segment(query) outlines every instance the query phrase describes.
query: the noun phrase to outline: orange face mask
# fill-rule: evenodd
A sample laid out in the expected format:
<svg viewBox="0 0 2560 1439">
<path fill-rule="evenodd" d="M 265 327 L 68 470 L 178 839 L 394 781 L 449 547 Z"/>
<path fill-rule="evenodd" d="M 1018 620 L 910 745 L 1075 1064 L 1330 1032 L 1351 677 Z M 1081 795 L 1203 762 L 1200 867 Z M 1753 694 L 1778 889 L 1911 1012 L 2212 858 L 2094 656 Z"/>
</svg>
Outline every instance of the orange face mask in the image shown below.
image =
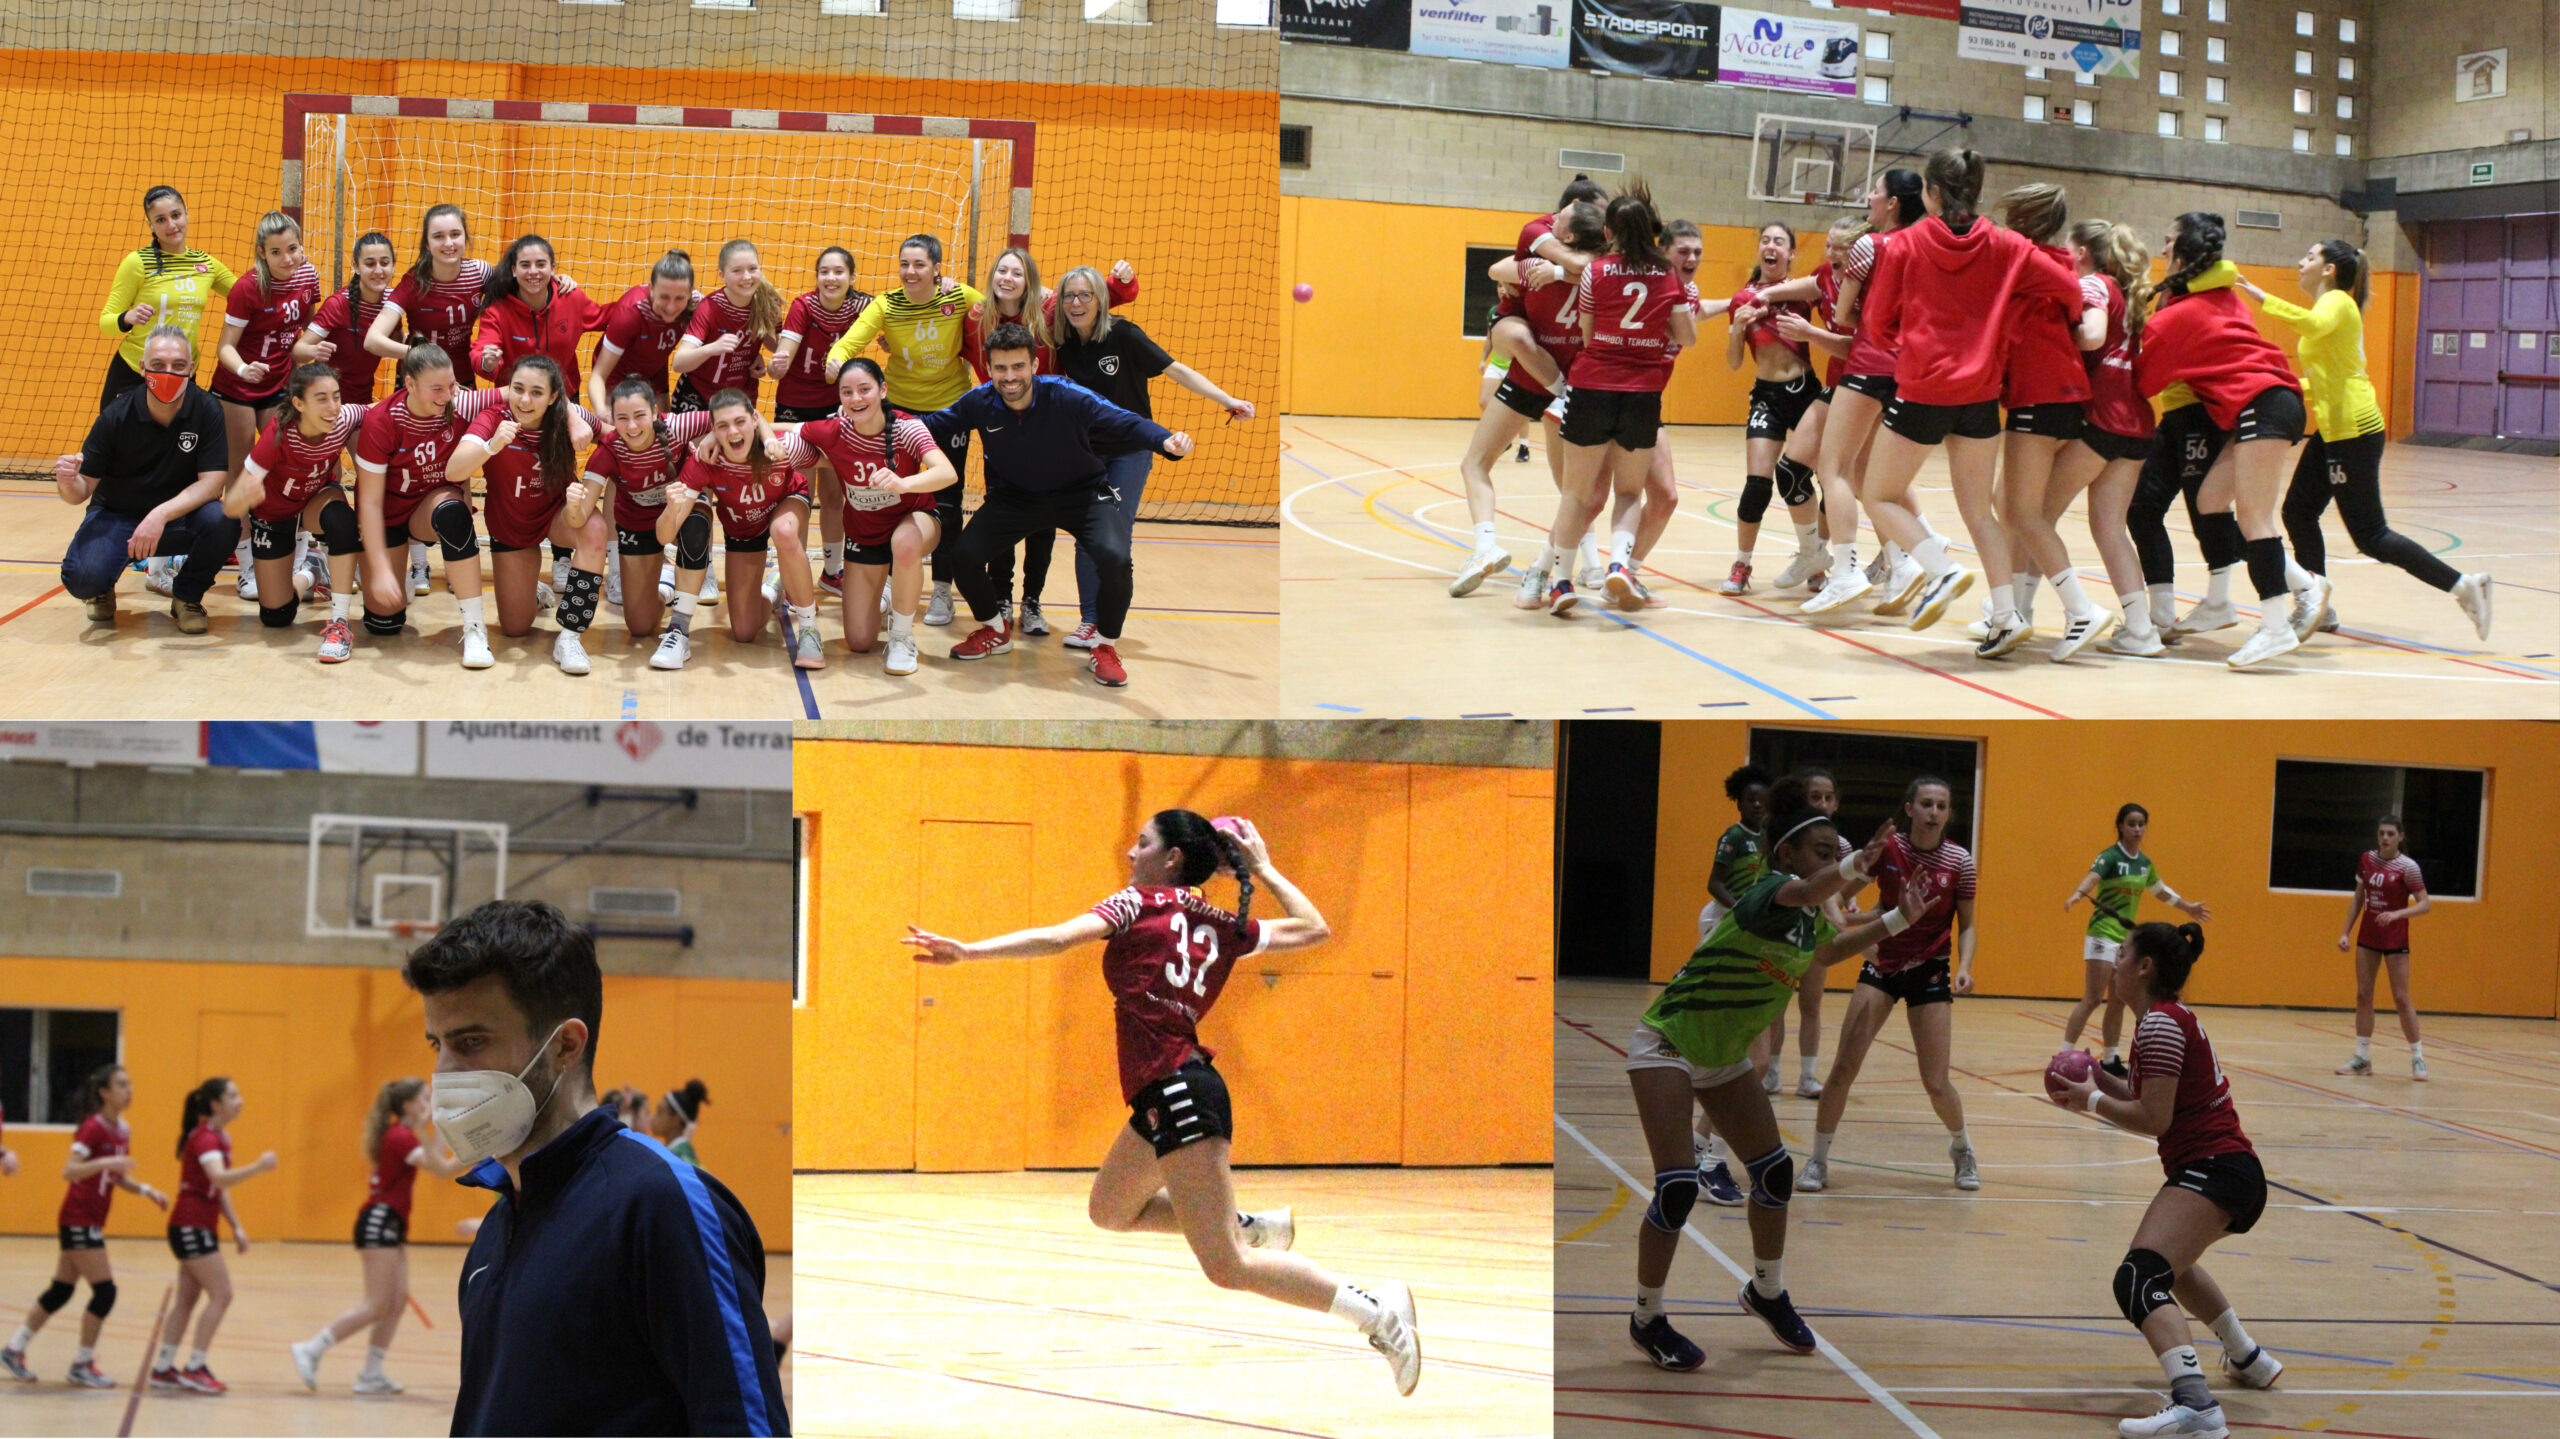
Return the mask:
<svg viewBox="0 0 2560 1439">
<path fill-rule="evenodd" d="M 190 381 L 188 375 L 150 372 L 143 376 L 152 398 L 164 404 L 175 403 L 182 397 Z"/>
</svg>

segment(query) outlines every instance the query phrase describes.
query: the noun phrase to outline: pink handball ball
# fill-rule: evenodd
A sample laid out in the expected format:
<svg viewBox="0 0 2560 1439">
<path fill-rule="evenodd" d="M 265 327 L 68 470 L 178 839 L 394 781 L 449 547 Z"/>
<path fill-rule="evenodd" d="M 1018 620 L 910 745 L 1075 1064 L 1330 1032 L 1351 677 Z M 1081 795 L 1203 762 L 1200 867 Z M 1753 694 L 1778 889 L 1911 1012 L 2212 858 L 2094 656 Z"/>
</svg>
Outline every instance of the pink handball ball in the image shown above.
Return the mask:
<svg viewBox="0 0 2560 1439">
<path fill-rule="evenodd" d="M 1239 816 L 1224 816 L 1215 818 L 1211 822 L 1214 828 L 1241 839 L 1243 822 Z"/>
<path fill-rule="evenodd" d="M 1303 303 L 1310 301 L 1314 292 L 1313 287 L 1310 283 L 1300 282 L 1294 286 L 1293 294 L 1296 301 Z"/>
<path fill-rule="evenodd" d="M 2066 1083 L 2075 1084 L 2088 1079 L 2095 1067 L 2091 1056 L 2084 1050 L 2073 1048 L 2058 1052 L 2046 1067 L 2045 1084 L 2050 1097 L 2060 1100 L 2067 1091 Z"/>
</svg>

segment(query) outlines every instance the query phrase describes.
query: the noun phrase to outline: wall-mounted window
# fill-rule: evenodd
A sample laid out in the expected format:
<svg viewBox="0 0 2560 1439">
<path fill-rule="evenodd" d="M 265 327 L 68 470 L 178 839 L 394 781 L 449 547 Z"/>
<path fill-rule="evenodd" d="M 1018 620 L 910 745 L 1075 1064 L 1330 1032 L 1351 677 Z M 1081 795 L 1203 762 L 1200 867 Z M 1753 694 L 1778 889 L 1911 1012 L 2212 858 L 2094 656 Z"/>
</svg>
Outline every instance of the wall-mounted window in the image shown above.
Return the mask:
<svg viewBox="0 0 2560 1439">
<path fill-rule="evenodd" d="M 1144 24 L 1148 22 L 1148 0 L 1083 0 L 1084 19 L 1089 23 Z"/>
<path fill-rule="evenodd" d="M 2025 79 L 2039 81 L 2047 79 L 2046 67 L 2036 66 L 2025 67 Z"/>
<path fill-rule="evenodd" d="M 2357 44 L 2357 23 L 2353 18 L 2341 17 L 2339 24 L 2338 40 L 2343 44 Z"/>
<path fill-rule="evenodd" d="M 2181 5 L 2180 0 L 2161 0 L 2161 13 L 2165 15 L 2173 15 L 2181 13 Z"/>
<path fill-rule="evenodd" d="M 2157 116 L 2158 134 L 2164 137 L 2176 137 L 2179 133 L 2179 115 L 2174 111 L 2160 111 Z"/>
<path fill-rule="evenodd" d="M 1882 105 L 1891 104 L 1890 83 L 1886 77 L 1869 75 L 1862 78 L 1862 98 L 1866 103 Z"/>
<path fill-rule="evenodd" d="M 2207 0 L 2207 17 L 2209 22 L 2217 24 L 2227 23 L 2227 0 Z"/>
<path fill-rule="evenodd" d="M 81 1090 L 87 1076 L 101 1066 L 121 1061 L 121 1014 L 116 1010 L 0 1008 L 0 1102 L 13 1125 L 75 1125 L 86 1115 Z"/>
<path fill-rule="evenodd" d="M 2354 101 L 2351 95 L 2341 94 L 2336 97 L 2336 118 L 2343 120 L 2352 120 L 2354 116 Z"/>
<path fill-rule="evenodd" d="M 2208 76 L 2206 82 L 2205 99 L 2210 103 L 2222 103 L 2225 99 L 2225 78 L 2217 76 Z"/>
<path fill-rule="evenodd" d="M 2352 57 L 2340 56 L 2338 63 L 2338 78 L 2342 81 L 2351 82 L 2356 78 L 2355 69 L 2355 62 Z"/>
<path fill-rule="evenodd" d="M 1891 37 L 1889 33 L 1875 30 L 1866 30 L 1864 34 L 1864 50 L 1865 58 L 1872 61 L 1889 62 L 1891 58 Z"/>
<path fill-rule="evenodd" d="M 2036 95 L 2029 95 L 2024 98 L 2023 107 L 2023 118 L 2030 122 L 2044 122 L 2047 117 L 2046 102 L 2044 97 Z"/>
<path fill-rule="evenodd" d="M 2094 126 L 2094 107 L 2091 101 L 2084 100 L 2075 100 L 2073 106 L 2073 123 L 2079 126 Z"/>
<path fill-rule="evenodd" d="M 2308 153 L 2311 149 L 2311 132 L 2303 128 L 2294 128 L 2291 133 L 2291 147 L 2295 152 Z"/>
<path fill-rule="evenodd" d="M 1952 804 L 1946 836 L 1969 850 L 1979 852 L 1978 807 L 1981 749 L 1978 741 L 1898 734 L 1800 730 L 1775 726 L 1754 726 L 1750 732 L 1749 759 L 1773 773 L 1783 774 L 1804 765 L 1818 764 L 1834 772 L 1840 832 L 1872 834 L 1886 818 L 1901 820 L 1903 794 L 1913 777 L 1931 774 L 1947 781 Z"/>
<path fill-rule="evenodd" d="M 2164 96 L 2174 97 L 2180 94 L 2180 85 L 2179 72 L 2165 70 L 2158 73 L 2159 93 Z"/>
<path fill-rule="evenodd" d="M 2160 34 L 2160 53 L 2166 57 L 2174 57 L 2181 54 L 2181 37 L 2178 31 L 2165 31 Z"/>
<path fill-rule="evenodd" d="M 2316 32 L 2316 20 L 2314 14 L 2308 11 L 2297 11 L 2295 19 L 2295 34 L 2306 37 L 2313 36 Z"/>
<path fill-rule="evenodd" d="M 2206 57 L 2209 63 L 2218 64 L 2227 63 L 2227 51 L 2225 39 L 2219 37 L 2209 37 L 2207 41 Z"/>
<path fill-rule="evenodd" d="M 809 994 L 808 977 L 810 954 L 809 932 L 812 924 L 811 899 L 816 858 L 814 843 L 817 826 L 815 815 L 796 812 L 793 817 L 794 879 L 793 908 L 794 960 L 793 983 L 793 1006 L 804 1007 Z"/>
<path fill-rule="evenodd" d="M 1498 298 L 1498 287 L 1486 272 L 1494 264 L 1514 254 L 1510 246 L 1485 246 L 1471 245 L 1466 247 L 1464 257 L 1462 334 L 1465 338 L 1482 339 L 1488 334 L 1492 324 L 1492 311 Z"/>
<path fill-rule="evenodd" d="M 1216 23 L 1222 26 L 1269 28 L 1273 25 L 1273 0 L 1217 0 Z"/>
<path fill-rule="evenodd" d="M 2374 847 L 2377 821 L 2390 814 L 2403 822 L 2402 850 L 2420 865 L 2428 894 L 2440 899 L 2477 899 L 2485 834 L 2485 770 L 2290 760 L 2277 761 L 2269 872 L 2270 889 L 2344 894 L 2355 890 L 2359 856 Z"/>
<path fill-rule="evenodd" d="M 2093 73 L 2084 71 L 2076 71 L 2074 75 L 2075 84 L 2085 87 L 2096 87 L 2097 79 Z"/>
<path fill-rule="evenodd" d="M 2307 76 L 2313 73 L 2313 57 L 2310 51 L 2298 50 L 2294 52 L 2294 74 Z"/>
<path fill-rule="evenodd" d="M 2335 154 L 2340 157 L 2350 157 L 2353 152 L 2352 141 L 2349 135 L 2341 133 L 2335 136 Z"/>
<path fill-rule="evenodd" d="M 2312 91 L 2307 88 L 2295 88 L 2292 93 L 2292 105 L 2293 113 L 2303 115 L 2311 114 L 2314 108 Z"/>
<path fill-rule="evenodd" d="M 2220 116 L 2206 116 L 2204 123 L 2204 139 L 2210 143 L 2221 143 L 2225 141 L 2225 118 Z"/>
</svg>

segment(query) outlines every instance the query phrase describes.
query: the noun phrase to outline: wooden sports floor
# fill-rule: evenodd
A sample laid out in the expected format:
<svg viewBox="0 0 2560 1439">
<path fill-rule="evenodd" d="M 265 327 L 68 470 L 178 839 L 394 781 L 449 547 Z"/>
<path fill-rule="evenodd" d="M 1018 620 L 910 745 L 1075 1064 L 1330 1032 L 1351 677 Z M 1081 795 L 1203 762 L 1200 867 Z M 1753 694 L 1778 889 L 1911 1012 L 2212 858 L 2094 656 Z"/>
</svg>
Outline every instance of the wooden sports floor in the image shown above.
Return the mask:
<svg viewBox="0 0 2560 1439">
<path fill-rule="evenodd" d="M 82 515 L 43 485 L 0 481 L 0 696 L 0 711 L 24 718 L 114 718 L 182 714 L 192 718 L 707 718 L 1191 718 L 1271 715 L 1277 707 L 1277 540 L 1269 531 L 1142 522 L 1136 538 L 1137 598 L 1119 649 L 1131 683 L 1107 690 L 1086 673 L 1083 654 L 1059 643 L 1077 625 L 1072 540 L 1057 541 L 1045 605 L 1055 633 L 1018 641 L 1014 653 L 971 662 L 950 661 L 947 651 L 969 632 L 965 605 L 951 627 L 916 626 L 922 664 L 914 676 L 887 677 L 879 653 L 850 654 L 837 601 L 823 598 L 818 611 L 829 663 L 814 673 L 793 669 L 769 627 L 752 646 L 728 638 L 726 598 L 696 616 L 691 662 L 675 673 L 648 667 L 657 639 L 631 639 L 615 606 L 602 605 L 587 638 L 592 673 L 568 677 L 550 661 L 557 622 L 546 612 L 523 640 L 499 635 L 491 602 L 492 669 L 460 668 L 460 614 L 438 567 L 434 593 L 411 601 L 409 633 L 393 642 L 358 633 L 352 660 L 323 666 L 315 657 L 326 608 L 308 605 L 295 628 L 268 631 L 225 573 L 205 599 L 212 627 L 200 637 L 175 633 L 167 599 L 145 592 L 139 572 L 120 581 L 117 625 L 93 627 L 58 582 L 60 554 Z"/>
<path fill-rule="evenodd" d="M 1979 584 L 1931 631 L 1916 633 L 1858 600 L 1817 625 L 1768 588 L 1795 550 L 1782 508 L 1772 506 L 1752 592 L 1735 599 L 1715 593 L 1733 558 L 1732 513 L 1744 476 L 1743 431 L 1732 427 L 1667 429 L 1684 498 L 1644 577 L 1664 606 L 1629 616 L 1588 602 L 1568 621 L 1513 607 L 1520 566 L 1533 562 L 1553 516 L 1554 489 L 1536 436 L 1528 463 L 1497 462 L 1502 541 L 1515 565 L 1460 601 L 1445 592 L 1472 544 L 1457 466 L 1473 422 L 1292 417 L 1283 423 L 1283 712 L 1299 716 L 1996 717 L 2293 717 L 2382 712 L 2404 717 L 2560 716 L 2560 471 L 2544 458 L 2394 446 L 2385 451 L 2384 484 L 2391 523 L 2459 568 L 2495 574 L 2492 639 L 2484 645 L 2450 597 L 2356 554 L 2333 513 L 2325 535 L 2343 628 L 2251 673 L 2232 672 L 2225 662 L 2253 623 L 2198 636 L 2152 660 L 2087 653 L 2063 665 L 2047 659 L 2058 609 L 2049 590 L 2039 598 L 2039 637 L 2004 660 L 1978 661 L 1962 628 L 1980 615 Z M 1941 532 L 1962 538 L 1943 458 L 1933 456 L 1917 481 L 1925 509 Z M 2181 608 L 2201 596 L 2204 573 L 2179 508 L 2169 523 L 2179 551 Z M 2061 527 L 2095 599 L 2111 602 L 2078 508 Z M 1872 557 L 1876 539 L 1862 518 L 1860 558 Z"/>
<path fill-rule="evenodd" d="M 1351 1277 L 1403 1280 L 1414 1288 L 1424 1363 L 1418 1391 L 1400 1399 L 1383 1360 L 1341 1321 L 1208 1285 L 1178 1236 L 1105 1234 L 1085 1217 L 1090 1173 L 930 1174 L 801 1174 L 795 1181 L 795 1247 L 810 1262 L 813 1303 L 798 1318 L 799 1361 L 812 1375 L 796 1418 L 803 1433 L 872 1436 L 948 1436 L 1285 1434 L 1315 1436 L 1545 1436 L 1550 1426 L 1551 1279 L 1545 1246 L 1552 1176 L 1546 1168 L 1478 1169 L 1242 1169 L 1237 1186 L 1246 1207 L 1295 1206 L 1298 1249 Z"/>
<path fill-rule="evenodd" d="M 1567 980 L 1557 994 L 1557 1435 L 1677 1433 L 1820 1439 L 1942 1435 L 2002 1439 L 2113 1435 L 2115 1419 L 2157 1410 L 2165 1382 L 2147 1346 L 2115 1309 L 2110 1279 L 2161 1176 L 2152 1142 L 2053 1108 L 2040 1081 L 2069 1005 L 2041 1000 L 1965 998 L 1955 1008 L 1954 1069 L 1984 1176 L 1976 1194 L 1953 1189 L 1942 1130 L 1920 1089 L 1903 1020 L 1890 1019 L 1861 1075 L 1832 1155 L 1832 1187 L 1792 1203 L 1785 1283 L 1826 1350 L 1791 1356 L 1734 1304 L 1751 1253 L 1742 1212 L 1699 1204 L 1670 1275 L 1673 1320 L 1709 1355 L 1704 1369 L 1680 1375 L 1650 1365 L 1625 1338 L 1637 1227 L 1650 1193 L 1649 1163 L 1619 1053 L 1655 986 Z M 2368 1080 L 2331 1075 L 2352 1051 L 2352 1014 L 2203 1007 L 2199 1011 L 2270 1181 L 2270 1203 L 2258 1226 L 2211 1249 L 2209 1265 L 2255 1338 L 2287 1365 L 2275 1390 L 2254 1393 L 2221 1380 L 2219 1347 L 2201 1324 L 2197 1344 L 2234 1434 L 2315 1433 L 2371 1439 L 2451 1439 L 2560 1432 L 2560 1101 L 2560 1027 L 2549 1021 L 2425 1016 L 2432 1082 L 2414 1085 L 2387 1010 Z M 1782 1135 L 1799 1155 L 1809 1147 L 1815 1105 L 1789 1090 L 1776 1101 Z M 1844 1004 L 1825 1007 L 1834 1034 Z"/>
<path fill-rule="evenodd" d="M 209 1356 L 209 1365 L 230 1390 L 222 1396 L 146 1390 L 130 1432 L 137 1435 L 441 1435 L 450 1432 L 458 1381 L 459 1337 L 454 1295 L 466 1245 L 413 1243 L 410 1247 L 411 1291 L 434 1326 L 422 1324 L 415 1309 L 405 1317 L 383 1369 L 407 1388 L 400 1396 L 356 1397 L 349 1388 L 365 1357 L 362 1337 L 335 1346 L 322 1360 L 318 1392 L 303 1387 L 286 1346 L 311 1335 L 362 1297 L 361 1271 L 348 1244 L 254 1242 L 246 1256 L 224 1249 L 236 1295 Z M 118 1382 L 113 1390 L 78 1389 L 64 1383 L 88 1290 L 51 1321 L 30 1349 L 29 1362 L 42 1381 L 31 1386 L 0 1377 L 0 1433 L 19 1435 L 109 1435 L 117 1433 L 151 1344 L 149 1326 L 177 1267 L 157 1233 L 147 1236 L 109 1236 L 120 1300 L 101 1333 L 98 1366 Z M 58 1250 L 50 1236 L 0 1238 L 0 1321 L 13 1330 L 52 1274 Z M 769 1318 L 791 1313 L 792 1255 L 767 1255 L 765 1303 Z M 781 1371 L 786 1395 L 791 1392 L 793 1365 L 787 1357 Z"/>
</svg>

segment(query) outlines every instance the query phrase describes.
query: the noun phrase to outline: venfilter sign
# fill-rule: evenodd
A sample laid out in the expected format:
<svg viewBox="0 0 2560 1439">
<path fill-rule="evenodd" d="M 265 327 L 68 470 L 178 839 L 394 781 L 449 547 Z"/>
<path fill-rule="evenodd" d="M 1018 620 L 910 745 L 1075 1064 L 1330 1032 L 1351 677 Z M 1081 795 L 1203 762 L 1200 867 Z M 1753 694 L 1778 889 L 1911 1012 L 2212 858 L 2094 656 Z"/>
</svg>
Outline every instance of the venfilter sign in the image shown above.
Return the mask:
<svg viewBox="0 0 2560 1439">
<path fill-rule="evenodd" d="M 1572 0 L 1412 0 L 1410 47 L 1413 53 L 1476 60 L 1562 68 L 1572 63 Z"/>
</svg>

